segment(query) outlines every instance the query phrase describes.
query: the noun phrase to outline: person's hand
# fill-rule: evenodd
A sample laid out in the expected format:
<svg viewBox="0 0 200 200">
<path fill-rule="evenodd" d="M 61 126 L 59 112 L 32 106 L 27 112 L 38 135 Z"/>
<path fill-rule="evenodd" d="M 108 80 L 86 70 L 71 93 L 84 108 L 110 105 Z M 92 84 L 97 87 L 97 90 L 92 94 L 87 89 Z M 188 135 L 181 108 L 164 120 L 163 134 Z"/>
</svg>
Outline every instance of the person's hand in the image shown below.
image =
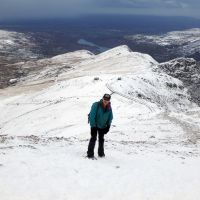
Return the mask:
<svg viewBox="0 0 200 200">
<path fill-rule="evenodd" d="M 110 129 L 110 125 L 106 125 L 108 126 L 105 128 L 105 134 L 107 134 L 108 133 Z"/>
</svg>

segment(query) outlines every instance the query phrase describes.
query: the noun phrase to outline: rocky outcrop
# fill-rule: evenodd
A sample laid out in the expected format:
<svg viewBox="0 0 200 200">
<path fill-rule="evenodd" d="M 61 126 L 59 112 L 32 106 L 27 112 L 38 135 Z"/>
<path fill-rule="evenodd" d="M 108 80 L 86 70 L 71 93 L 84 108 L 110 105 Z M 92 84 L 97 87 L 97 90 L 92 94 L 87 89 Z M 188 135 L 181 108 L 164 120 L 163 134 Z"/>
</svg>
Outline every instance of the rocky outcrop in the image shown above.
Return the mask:
<svg viewBox="0 0 200 200">
<path fill-rule="evenodd" d="M 188 92 L 189 92 L 191 96 L 193 101 L 199 105 L 200 105 L 200 63 L 198 63 L 195 59 L 191 58 L 182 58 L 184 57 L 180 58 L 174 59 L 168 62 L 162 63 L 158 65 L 158 70 L 164 71 L 165 72 L 169 75 L 173 77 L 177 78 L 183 82 L 184 86 L 188 88 Z"/>
</svg>

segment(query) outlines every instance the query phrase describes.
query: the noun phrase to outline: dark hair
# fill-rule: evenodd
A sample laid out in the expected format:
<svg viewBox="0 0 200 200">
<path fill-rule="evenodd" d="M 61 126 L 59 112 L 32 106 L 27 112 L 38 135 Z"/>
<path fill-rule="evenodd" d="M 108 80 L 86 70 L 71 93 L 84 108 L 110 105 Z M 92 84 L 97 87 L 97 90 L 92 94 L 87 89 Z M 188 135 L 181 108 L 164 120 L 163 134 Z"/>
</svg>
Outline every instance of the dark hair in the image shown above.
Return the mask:
<svg viewBox="0 0 200 200">
<path fill-rule="evenodd" d="M 104 94 L 103 99 L 109 101 L 110 101 L 111 97 L 111 95 L 109 94 Z"/>
</svg>

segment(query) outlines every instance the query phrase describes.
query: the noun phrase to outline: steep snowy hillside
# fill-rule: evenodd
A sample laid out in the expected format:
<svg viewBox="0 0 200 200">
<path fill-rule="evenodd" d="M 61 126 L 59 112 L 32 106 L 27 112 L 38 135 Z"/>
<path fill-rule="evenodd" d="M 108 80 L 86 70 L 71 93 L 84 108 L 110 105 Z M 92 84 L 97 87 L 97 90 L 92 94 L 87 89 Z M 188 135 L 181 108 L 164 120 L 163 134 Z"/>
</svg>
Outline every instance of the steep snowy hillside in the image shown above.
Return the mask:
<svg viewBox="0 0 200 200">
<path fill-rule="evenodd" d="M 0 174 L 0 194 L 2 199 L 17 200 L 38 199 L 42 200 L 67 199 L 71 200 L 78 199 L 93 199 L 97 200 L 118 199 L 168 199 L 195 200 L 199 198 L 200 177 L 199 173 L 200 157 L 199 144 L 200 136 L 200 108 L 190 100 L 190 96 L 182 81 L 169 75 L 164 71 L 159 69 L 158 63 L 149 55 L 133 52 L 126 46 L 120 46 L 98 55 L 94 55 L 87 51 L 79 51 L 35 62 L 37 70 L 29 75 L 26 79 L 20 80 L 17 85 L 0 91 Z M 111 101 L 114 115 L 113 122 L 110 131 L 105 137 L 105 151 L 106 157 L 102 159 L 90 160 L 85 157 L 90 136 L 90 130 L 87 121 L 87 116 L 93 102 L 101 99 L 104 93 L 112 93 Z M 22 67 L 28 66 L 29 63 L 23 63 Z M 40 64 L 47 68 L 39 68 Z M 63 69 L 58 73 L 54 71 Z M 48 67 L 49 63 L 53 67 Z"/>
<path fill-rule="evenodd" d="M 170 61 L 164 63 L 160 63 L 158 68 L 156 70 L 162 72 L 163 71 L 167 73 L 169 75 L 173 77 L 177 78 L 183 82 L 184 86 L 188 88 L 188 91 L 191 96 L 191 100 L 200 105 L 200 64 L 195 61 L 194 59 L 190 58 L 177 58 Z"/>
</svg>

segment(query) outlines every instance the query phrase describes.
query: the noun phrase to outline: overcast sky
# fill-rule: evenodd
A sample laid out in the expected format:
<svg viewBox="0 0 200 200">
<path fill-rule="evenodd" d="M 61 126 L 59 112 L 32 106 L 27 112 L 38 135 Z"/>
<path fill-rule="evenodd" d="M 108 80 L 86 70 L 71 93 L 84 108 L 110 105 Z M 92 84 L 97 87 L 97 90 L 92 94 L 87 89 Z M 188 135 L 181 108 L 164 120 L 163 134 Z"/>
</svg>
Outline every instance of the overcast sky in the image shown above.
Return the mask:
<svg viewBox="0 0 200 200">
<path fill-rule="evenodd" d="M 60 17 L 77 16 L 81 14 L 141 14 L 152 15 L 189 16 L 196 17 L 200 18 L 200 0 L 0 0 L 0 20 L 21 18 L 25 19 L 30 18 L 53 18 Z"/>
</svg>

